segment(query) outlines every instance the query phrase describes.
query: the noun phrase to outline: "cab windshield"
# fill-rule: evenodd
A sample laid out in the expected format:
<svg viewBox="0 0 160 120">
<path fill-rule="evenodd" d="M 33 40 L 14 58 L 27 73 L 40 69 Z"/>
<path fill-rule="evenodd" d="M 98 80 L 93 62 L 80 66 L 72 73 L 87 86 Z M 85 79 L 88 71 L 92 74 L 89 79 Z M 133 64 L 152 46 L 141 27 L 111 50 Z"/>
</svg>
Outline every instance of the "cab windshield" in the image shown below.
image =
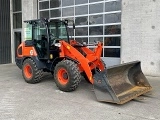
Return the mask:
<svg viewBox="0 0 160 120">
<path fill-rule="evenodd" d="M 56 40 L 54 39 L 59 39 L 63 40 L 68 41 L 68 37 L 66 25 L 64 21 L 53 21 L 55 20 L 51 21 L 50 20 L 49 25 L 50 37 L 51 41 Z"/>
</svg>

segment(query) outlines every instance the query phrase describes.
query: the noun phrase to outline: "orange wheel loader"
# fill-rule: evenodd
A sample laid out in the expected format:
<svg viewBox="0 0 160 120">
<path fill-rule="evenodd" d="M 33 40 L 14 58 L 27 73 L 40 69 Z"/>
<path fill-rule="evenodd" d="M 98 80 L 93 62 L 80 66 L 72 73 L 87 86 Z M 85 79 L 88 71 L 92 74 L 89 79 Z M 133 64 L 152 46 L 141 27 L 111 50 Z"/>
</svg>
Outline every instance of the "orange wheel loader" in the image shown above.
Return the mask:
<svg viewBox="0 0 160 120">
<path fill-rule="evenodd" d="M 94 91 L 98 101 L 109 102 L 120 104 L 126 103 L 127 102 L 151 90 L 151 86 L 142 72 L 139 61 L 137 61 L 108 68 L 106 68 L 105 63 L 102 61 L 101 56 L 102 48 L 103 46 L 101 42 L 91 43 L 95 46 L 95 50 L 90 50 L 87 46 L 89 45 L 78 42 L 75 40 L 69 40 L 69 30 L 68 25 L 70 21 L 66 20 L 55 20 L 41 19 L 32 20 L 24 21 L 27 24 L 24 30 L 24 34 L 25 41 L 18 46 L 17 51 L 16 63 L 19 68 L 22 69 L 22 73 L 24 80 L 28 83 L 37 83 L 41 81 L 44 72 L 50 72 L 54 75 L 54 79 L 57 86 L 60 90 L 67 92 L 74 91 L 78 86 L 83 76 L 87 79 L 92 83 L 94 87 Z M 75 28 L 74 22 L 72 27 Z"/>
</svg>

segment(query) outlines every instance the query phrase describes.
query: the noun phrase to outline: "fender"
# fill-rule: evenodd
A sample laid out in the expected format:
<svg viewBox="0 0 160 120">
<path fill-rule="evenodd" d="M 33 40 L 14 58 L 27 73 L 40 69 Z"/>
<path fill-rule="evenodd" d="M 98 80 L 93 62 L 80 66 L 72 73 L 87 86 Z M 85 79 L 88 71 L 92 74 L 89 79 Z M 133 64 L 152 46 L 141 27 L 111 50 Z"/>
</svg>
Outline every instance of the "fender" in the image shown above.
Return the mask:
<svg viewBox="0 0 160 120">
<path fill-rule="evenodd" d="M 34 56 L 30 57 L 16 57 L 16 61 L 15 59 L 16 63 L 16 64 L 21 70 L 23 65 L 24 60 L 28 59 L 29 58 L 33 59 L 34 60 L 36 64 L 38 69 L 43 69 L 47 68 L 45 64 L 41 61 L 39 60 L 37 56 Z"/>
</svg>

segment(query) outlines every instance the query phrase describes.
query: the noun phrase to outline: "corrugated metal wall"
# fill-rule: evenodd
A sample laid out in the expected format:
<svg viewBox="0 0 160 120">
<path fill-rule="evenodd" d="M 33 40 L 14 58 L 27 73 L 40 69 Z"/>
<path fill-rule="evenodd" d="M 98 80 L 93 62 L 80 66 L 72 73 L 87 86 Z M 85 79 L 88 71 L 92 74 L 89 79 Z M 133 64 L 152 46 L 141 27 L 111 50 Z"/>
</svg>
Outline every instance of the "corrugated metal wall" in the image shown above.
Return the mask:
<svg viewBox="0 0 160 120">
<path fill-rule="evenodd" d="M 10 20 L 10 0 L 0 0 L 0 64 L 11 63 L 11 35 Z"/>
</svg>

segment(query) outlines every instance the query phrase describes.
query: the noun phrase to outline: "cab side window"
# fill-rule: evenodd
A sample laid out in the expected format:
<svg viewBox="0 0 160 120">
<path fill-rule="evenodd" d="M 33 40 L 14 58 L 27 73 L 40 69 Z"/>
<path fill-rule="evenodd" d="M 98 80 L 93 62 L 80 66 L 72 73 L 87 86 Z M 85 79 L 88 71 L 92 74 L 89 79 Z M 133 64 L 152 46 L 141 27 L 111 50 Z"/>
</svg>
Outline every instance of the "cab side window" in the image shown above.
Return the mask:
<svg viewBox="0 0 160 120">
<path fill-rule="evenodd" d="M 38 22 L 33 23 L 33 39 L 36 40 L 42 40 L 47 37 L 47 34 L 45 26 L 41 21 L 36 21 Z"/>
</svg>

